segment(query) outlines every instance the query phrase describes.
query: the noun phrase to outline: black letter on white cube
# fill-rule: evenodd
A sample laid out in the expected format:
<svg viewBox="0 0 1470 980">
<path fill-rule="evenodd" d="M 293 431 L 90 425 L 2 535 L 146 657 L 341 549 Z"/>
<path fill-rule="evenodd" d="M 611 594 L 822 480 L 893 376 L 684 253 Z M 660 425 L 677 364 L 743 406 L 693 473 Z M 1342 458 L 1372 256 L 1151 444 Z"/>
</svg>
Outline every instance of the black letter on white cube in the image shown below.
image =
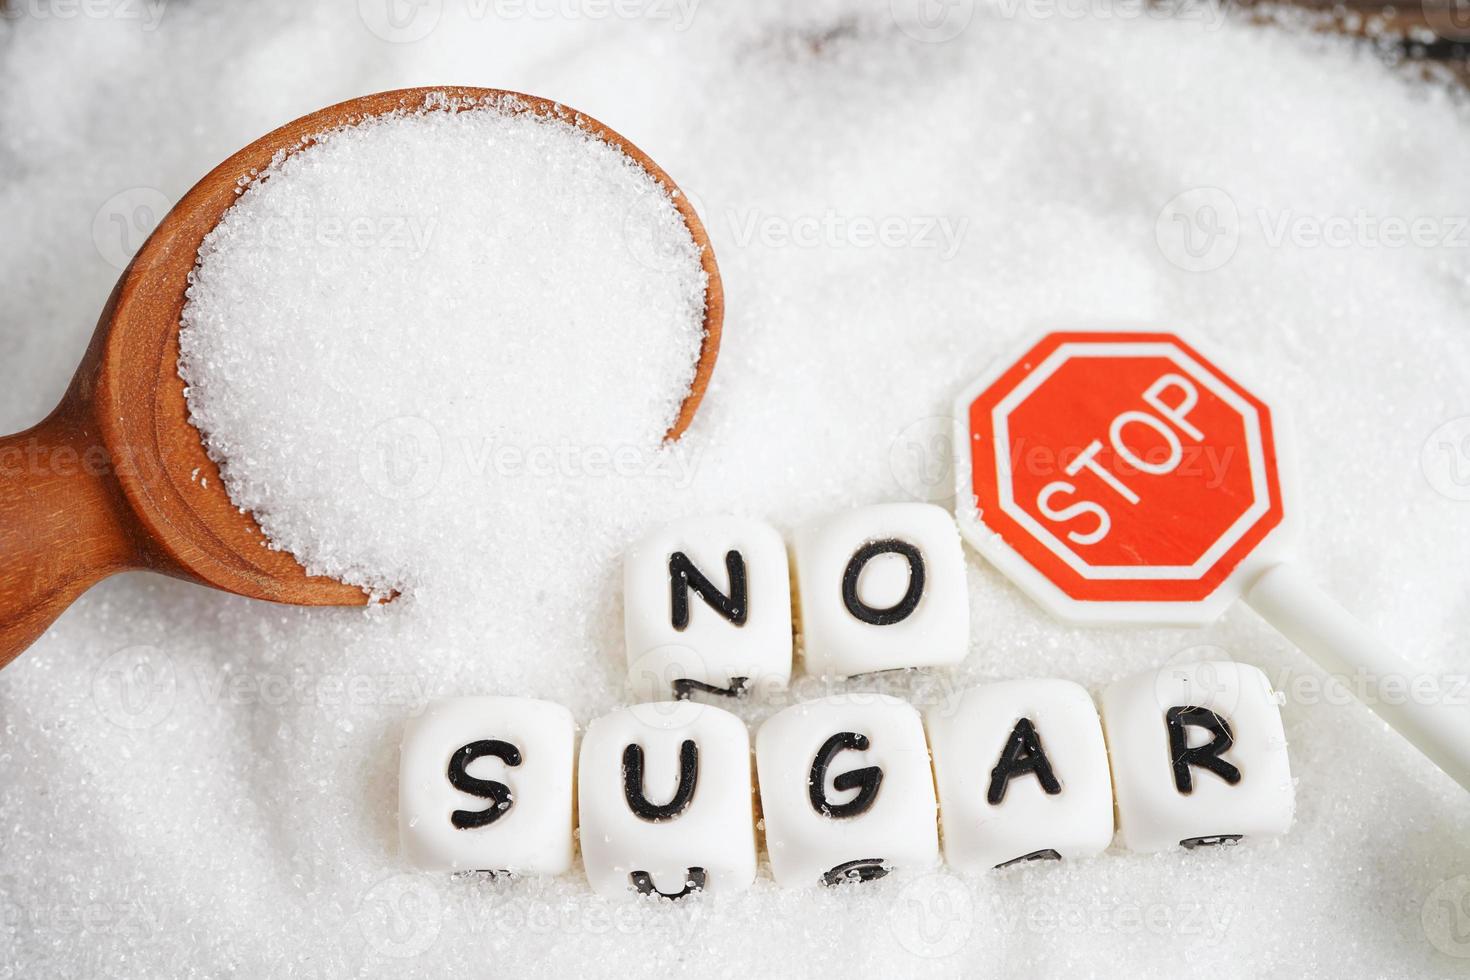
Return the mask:
<svg viewBox="0 0 1470 980">
<path fill-rule="evenodd" d="M 690 700 L 695 692 L 711 695 L 739 699 L 746 696 L 749 677 L 737 676 L 732 678 L 729 687 L 722 687 L 687 678 L 678 678 L 671 683 L 676 700 Z"/>
<path fill-rule="evenodd" d="M 1228 721 L 1210 709 L 1194 706 L 1176 706 L 1168 709 L 1165 717 L 1168 733 L 1174 780 L 1179 793 L 1187 795 L 1193 793 L 1191 766 L 1196 766 L 1214 773 L 1230 785 L 1240 783 L 1241 775 L 1239 768 L 1220 757 L 1234 744 L 1234 736 Z M 1201 746 L 1189 747 L 1187 727 L 1204 728 L 1213 735 L 1211 742 Z"/>
<path fill-rule="evenodd" d="M 622 763 L 625 800 L 629 807 L 641 819 L 651 822 L 662 822 L 675 818 L 689 806 L 693 798 L 699 774 L 699 754 L 697 744 L 692 740 L 686 739 L 681 743 L 678 781 L 674 794 L 668 803 L 660 805 L 652 804 L 644 794 L 643 783 L 644 751 L 640 745 L 630 744 L 625 747 Z"/>
<path fill-rule="evenodd" d="M 823 874 L 823 884 L 830 887 L 852 883 L 864 883 L 880 879 L 886 876 L 890 870 L 882 859 L 872 858 L 866 858 L 845 862 L 831 869 Z"/>
<path fill-rule="evenodd" d="M 896 624 L 908 618 L 917 609 L 925 588 L 925 563 L 922 553 L 912 544 L 896 539 L 886 539 L 865 544 L 853 555 L 844 572 L 842 583 L 842 593 L 844 604 L 849 613 L 859 620 L 870 625 L 884 626 Z M 909 583 L 904 595 L 893 607 L 878 609 L 866 604 L 858 595 L 858 588 L 862 573 L 871 560 L 883 554 L 897 554 L 906 559 L 909 565 Z"/>
<path fill-rule="evenodd" d="M 686 872 L 683 889 L 677 892 L 667 893 L 659 891 L 654 884 L 651 875 L 645 871 L 635 871 L 630 873 L 629 880 L 632 887 L 640 896 L 654 894 L 667 899 L 676 901 L 705 888 L 707 881 L 707 871 L 701 867 L 689 867 Z"/>
<path fill-rule="evenodd" d="M 521 755 L 516 746 L 500 740 L 480 740 L 462 746 L 452 757 L 447 770 L 448 780 L 456 789 L 473 796 L 491 800 L 493 805 L 482 811 L 454 810 L 450 820 L 457 829 L 473 829 L 489 825 L 508 812 L 514 802 L 509 788 L 499 781 L 479 779 L 468 774 L 468 766 L 481 757 L 495 757 L 512 767 L 521 765 Z"/>
<path fill-rule="evenodd" d="M 843 773 L 833 779 L 833 788 L 839 791 L 858 790 L 857 796 L 844 804 L 833 804 L 827 799 L 825 789 L 826 774 L 835 756 L 842 750 L 866 751 L 870 743 L 866 735 L 850 732 L 842 732 L 829 737 L 820 748 L 812 764 L 809 780 L 809 796 L 812 807 L 822 815 L 838 819 L 854 817 L 866 812 L 876 799 L 884 775 L 880 767 L 868 767 Z"/>
<path fill-rule="evenodd" d="M 729 583 L 729 594 L 721 592 L 693 563 L 684 552 L 675 552 L 670 556 L 669 567 L 671 594 L 672 626 L 681 632 L 688 628 L 690 620 L 689 591 L 693 590 L 719 615 L 737 627 L 745 626 L 748 614 L 748 589 L 744 557 L 737 551 L 727 551 L 725 562 Z"/>
<path fill-rule="evenodd" d="M 991 805 L 999 805 L 1004 799 L 1009 782 L 1014 777 L 1026 774 L 1034 774 L 1047 795 L 1055 795 L 1061 793 L 1061 786 L 1054 773 L 1050 762 L 1042 746 L 1039 735 L 1029 718 L 1021 718 L 1015 725 L 998 762 L 992 770 L 986 801 Z"/>
</svg>

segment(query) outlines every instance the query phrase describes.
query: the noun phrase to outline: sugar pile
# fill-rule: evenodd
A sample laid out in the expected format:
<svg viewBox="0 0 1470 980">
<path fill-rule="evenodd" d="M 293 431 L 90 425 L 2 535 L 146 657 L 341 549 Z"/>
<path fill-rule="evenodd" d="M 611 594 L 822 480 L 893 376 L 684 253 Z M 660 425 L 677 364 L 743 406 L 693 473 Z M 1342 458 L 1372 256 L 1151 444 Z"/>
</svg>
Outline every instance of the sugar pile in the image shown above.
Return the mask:
<svg viewBox="0 0 1470 980">
<path fill-rule="evenodd" d="M 64 385 L 117 272 L 91 229 L 178 194 L 223 157 L 284 120 L 364 91 L 449 81 L 534 91 L 593 113 L 633 139 L 692 192 L 709 226 L 728 292 L 727 336 L 714 386 L 687 440 L 618 473 L 556 464 L 548 474 L 479 472 L 473 486 L 486 503 L 441 528 L 472 561 L 454 568 L 424 561 L 409 595 L 377 612 L 276 609 L 140 574 L 97 588 L 0 677 L 0 975 L 356 976 L 503 975 L 1161 975 L 1452 976 L 1466 947 L 1452 917 L 1470 875 L 1464 794 L 1358 707 L 1320 690 L 1317 670 L 1243 607 L 1202 631 L 1075 630 L 1059 627 L 979 561 L 971 562 L 972 655 L 960 669 L 890 679 L 886 689 L 921 705 L 943 690 L 1011 676 L 1068 676 L 1089 686 L 1213 650 L 1261 667 L 1281 688 L 1299 799 L 1297 827 L 1281 842 L 1216 854 L 1110 855 L 1090 863 L 797 894 L 761 881 L 743 900 L 659 909 L 603 903 L 580 880 L 487 882 L 404 874 L 395 849 L 395 750 L 405 715 L 427 696 L 506 692 L 560 701 L 584 723 L 623 700 L 618 552 L 650 525 L 682 514 L 729 511 L 768 517 L 782 527 L 850 504 L 944 494 L 928 438 L 956 390 L 1035 323 L 1113 320 L 1188 323 L 1296 415 L 1308 570 L 1427 671 L 1463 677 L 1470 511 L 1452 464 L 1468 405 L 1470 250 L 1457 244 L 1470 119 L 1441 88 L 1407 82 L 1348 45 L 1231 21 L 1210 7 L 1175 16 L 1041 16 L 1035 4 L 946 6 L 973 16 L 952 33 L 889 13 L 905 3 L 652 3 L 608 24 L 584 4 L 545 18 L 451 1 L 387 23 L 376 5 L 171 4 L 154 31 L 128 20 L 23 15 L 0 26 L 0 198 L 7 230 L 0 242 L 0 420 L 13 430 L 37 419 Z M 1357 217 L 1439 221 L 1438 242 L 1393 248 L 1359 230 L 1334 247 L 1299 232 Z M 655 431 L 668 406 L 598 397 L 618 441 Z M 327 453 L 322 468 L 363 486 L 356 456 Z M 609 364 L 629 372 L 635 351 L 616 350 Z"/>
<path fill-rule="evenodd" d="M 410 588 L 432 565 L 442 573 L 476 561 L 477 528 L 511 519 L 497 499 L 497 473 L 569 459 L 580 446 L 645 456 L 658 448 L 690 386 L 702 339 L 706 281 L 699 250 L 669 196 L 643 167 L 609 144 L 566 121 L 532 113 L 507 96 L 485 105 L 384 115 L 327 134 L 262 171 L 204 241 L 184 307 L 180 366 L 192 415 L 235 503 L 253 514 L 273 544 L 295 554 L 309 569 L 383 593 Z"/>
</svg>

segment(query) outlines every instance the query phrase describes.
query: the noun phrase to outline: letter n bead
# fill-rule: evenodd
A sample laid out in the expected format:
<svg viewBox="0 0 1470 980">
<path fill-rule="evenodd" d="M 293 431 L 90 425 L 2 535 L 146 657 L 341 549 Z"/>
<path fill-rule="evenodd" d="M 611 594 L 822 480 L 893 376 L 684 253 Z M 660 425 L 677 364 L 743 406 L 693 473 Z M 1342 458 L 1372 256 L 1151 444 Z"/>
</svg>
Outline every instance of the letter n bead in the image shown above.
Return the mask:
<svg viewBox="0 0 1470 980">
<path fill-rule="evenodd" d="M 759 687 L 784 688 L 790 679 L 793 647 L 789 563 L 784 543 L 775 529 L 761 522 L 731 517 L 706 517 L 681 520 L 654 531 L 628 552 L 624 566 L 625 622 L 629 688 L 635 700 L 692 699 L 707 701 L 738 698 Z"/>
</svg>

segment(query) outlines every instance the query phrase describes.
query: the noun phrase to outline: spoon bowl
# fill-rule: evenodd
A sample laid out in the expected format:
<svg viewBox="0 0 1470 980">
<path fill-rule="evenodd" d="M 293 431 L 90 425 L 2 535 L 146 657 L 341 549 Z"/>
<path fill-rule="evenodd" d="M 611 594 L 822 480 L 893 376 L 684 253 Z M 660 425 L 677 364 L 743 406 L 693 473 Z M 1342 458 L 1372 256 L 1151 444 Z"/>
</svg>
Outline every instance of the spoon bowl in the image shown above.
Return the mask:
<svg viewBox="0 0 1470 980">
<path fill-rule="evenodd" d="M 24 650 L 87 588 L 113 573 L 137 568 L 156 571 L 247 597 L 304 606 L 364 605 L 369 599 L 362 589 L 327 578 L 309 576 L 294 556 L 270 547 L 254 519 L 233 505 L 189 415 L 178 370 L 180 321 L 188 282 L 201 242 L 238 198 L 242 186 L 280 154 L 307 148 L 318 134 L 390 112 L 462 108 L 493 101 L 497 111 L 533 112 L 575 125 L 624 152 L 668 191 L 701 253 L 707 283 L 703 338 L 694 381 L 666 438 L 675 441 L 687 430 L 707 388 L 719 350 L 724 294 L 708 235 L 687 199 L 663 170 L 624 137 L 592 118 L 545 99 L 500 90 L 450 87 L 397 90 L 353 99 L 294 120 L 237 152 L 198 182 L 168 213 L 123 272 L 102 311 L 93 338 L 62 400 L 46 419 L 24 432 L 0 439 L 0 668 Z"/>
</svg>

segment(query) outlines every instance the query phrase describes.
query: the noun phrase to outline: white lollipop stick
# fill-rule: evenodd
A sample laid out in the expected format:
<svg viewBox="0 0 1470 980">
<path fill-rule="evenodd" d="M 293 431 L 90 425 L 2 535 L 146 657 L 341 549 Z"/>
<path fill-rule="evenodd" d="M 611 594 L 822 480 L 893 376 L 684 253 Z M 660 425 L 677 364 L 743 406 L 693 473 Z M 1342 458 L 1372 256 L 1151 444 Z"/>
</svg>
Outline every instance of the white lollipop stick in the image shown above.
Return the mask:
<svg viewBox="0 0 1470 980">
<path fill-rule="evenodd" d="M 1060 617 L 1079 624 L 1206 624 L 1241 597 L 1334 676 L 1365 679 L 1378 690 L 1364 696 L 1368 706 L 1464 787 L 1470 790 L 1470 709 L 1448 703 L 1437 684 L 1393 653 L 1389 646 L 1289 566 L 1290 452 L 1270 405 L 1188 341 L 1171 331 L 1092 331 L 1058 331 L 1040 336 L 963 391 L 956 404 L 959 526 L 970 543 L 1028 593 Z M 1383 682 L 1403 682 L 1403 697 L 1384 697 Z"/>
<path fill-rule="evenodd" d="M 1328 674 L 1341 678 L 1365 676 L 1378 688 L 1386 677 L 1404 680 L 1404 697 L 1389 699 L 1379 694 L 1367 698 L 1364 703 L 1462 786 L 1470 790 L 1470 709 L 1445 702 L 1441 685 L 1434 685 L 1434 699 L 1416 704 L 1412 679 L 1423 675 L 1392 650 L 1389 644 L 1312 583 L 1292 564 L 1279 564 L 1265 572 L 1245 593 L 1245 601 L 1288 639 L 1315 660 Z"/>
</svg>

